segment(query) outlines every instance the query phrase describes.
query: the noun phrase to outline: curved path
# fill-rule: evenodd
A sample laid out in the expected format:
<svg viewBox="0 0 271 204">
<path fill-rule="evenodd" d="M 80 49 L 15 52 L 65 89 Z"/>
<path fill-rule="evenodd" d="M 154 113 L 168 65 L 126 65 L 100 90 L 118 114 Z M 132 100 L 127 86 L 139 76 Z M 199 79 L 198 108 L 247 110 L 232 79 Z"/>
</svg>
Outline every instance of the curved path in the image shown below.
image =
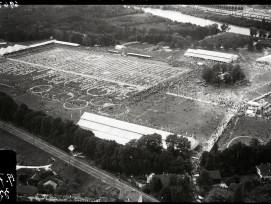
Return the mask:
<svg viewBox="0 0 271 204">
<path fill-rule="evenodd" d="M 252 138 L 252 139 L 255 137 L 247 136 L 238 136 L 232 139 L 228 142 L 227 147 L 228 148 L 232 142 L 236 139 L 241 138 Z M 258 139 L 260 142 L 264 143 L 264 141 L 260 139 L 256 138 L 254 139 Z"/>
<path fill-rule="evenodd" d="M 159 202 L 158 200 L 129 185 L 127 185 L 127 183 L 122 182 L 116 177 L 107 172 L 92 166 L 86 162 L 75 158 L 63 151 L 44 141 L 26 132 L 25 131 L 15 127 L 8 123 L 1 121 L 0 122 L 0 128 L 1 128 L 22 139 L 30 143 L 47 152 L 57 158 L 87 173 L 100 180 L 121 190 L 135 191 L 143 195 L 148 201 L 155 202 Z"/>
</svg>

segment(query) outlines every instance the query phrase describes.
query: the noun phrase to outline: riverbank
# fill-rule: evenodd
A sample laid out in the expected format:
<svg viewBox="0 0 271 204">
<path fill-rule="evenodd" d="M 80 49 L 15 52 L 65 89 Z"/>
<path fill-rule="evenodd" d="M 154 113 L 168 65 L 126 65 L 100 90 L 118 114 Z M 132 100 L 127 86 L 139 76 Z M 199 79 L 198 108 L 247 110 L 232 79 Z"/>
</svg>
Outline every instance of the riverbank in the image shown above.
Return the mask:
<svg viewBox="0 0 271 204">
<path fill-rule="evenodd" d="M 269 31 L 271 31 L 271 23 L 265 22 L 264 23 L 260 21 L 249 19 L 242 17 L 236 17 L 229 15 L 218 14 L 214 13 L 206 12 L 202 10 L 197 10 L 193 8 L 186 6 L 188 7 L 178 7 L 177 9 L 169 6 L 167 6 L 166 9 L 168 10 L 172 10 L 179 11 L 183 14 L 184 14 L 205 19 L 213 20 L 218 21 L 220 22 L 234 25 L 248 28 L 252 27 L 256 27 L 258 29 L 263 29 Z"/>
</svg>

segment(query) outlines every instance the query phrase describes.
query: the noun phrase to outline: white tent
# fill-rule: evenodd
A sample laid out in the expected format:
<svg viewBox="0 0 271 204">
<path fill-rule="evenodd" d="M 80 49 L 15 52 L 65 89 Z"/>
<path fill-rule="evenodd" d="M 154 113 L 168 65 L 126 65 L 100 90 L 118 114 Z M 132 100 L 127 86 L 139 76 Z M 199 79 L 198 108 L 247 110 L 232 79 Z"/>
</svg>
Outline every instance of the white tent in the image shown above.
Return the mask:
<svg viewBox="0 0 271 204">
<path fill-rule="evenodd" d="M 116 44 L 115 49 L 120 50 L 122 50 L 126 48 L 125 46 L 121 45 L 117 45 Z"/>
<path fill-rule="evenodd" d="M 91 130 L 95 135 L 97 137 L 104 139 L 110 140 L 114 140 L 118 143 L 122 144 L 126 144 L 128 142 L 133 139 L 138 139 L 144 135 L 152 134 L 156 133 L 162 136 L 163 143 L 163 147 L 166 148 L 165 140 L 167 136 L 173 134 L 169 132 L 159 130 L 135 124 L 98 115 L 86 112 L 85 111 L 77 124 L 81 127 L 85 129 Z M 198 145 L 198 141 L 191 137 L 185 137 L 191 142 L 191 149 L 193 149 Z"/>
<path fill-rule="evenodd" d="M 184 55 L 184 56 L 197 58 L 201 59 L 210 60 L 221 62 L 230 63 L 235 61 L 239 58 L 238 55 L 231 54 L 219 52 L 205 50 L 197 49 L 188 49 Z"/>
<path fill-rule="evenodd" d="M 271 64 L 271 55 L 268 55 L 257 59 L 256 62 L 267 64 Z"/>
</svg>

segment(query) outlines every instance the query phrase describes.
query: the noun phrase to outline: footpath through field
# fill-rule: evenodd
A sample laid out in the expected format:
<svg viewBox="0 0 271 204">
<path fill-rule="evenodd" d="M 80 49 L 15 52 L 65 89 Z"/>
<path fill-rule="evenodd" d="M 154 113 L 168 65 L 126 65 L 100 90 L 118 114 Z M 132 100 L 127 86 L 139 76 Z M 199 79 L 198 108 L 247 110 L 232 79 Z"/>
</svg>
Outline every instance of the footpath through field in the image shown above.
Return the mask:
<svg viewBox="0 0 271 204">
<path fill-rule="evenodd" d="M 104 171 L 99 169 L 96 166 L 95 168 L 91 166 L 87 163 L 83 161 L 81 161 L 75 158 L 63 151 L 38 138 L 20 129 L 15 127 L 8 123 L 1 121 L 0 122 L 0 128 L 1 128 L 22 139 L 32 144 L 56 157 L 69 164 L 93 176 L 98 179 L 102 180 L 104 182 L 108 183 L 108 184 L 121 190 L 135 191 L 143 195 L 148 201 L 155 202 L 159 202 L 158 200 L 142 192 L 137 189 L 126 184 L 122 182 L 116 177 L 110 175 Z"/>
</svg>

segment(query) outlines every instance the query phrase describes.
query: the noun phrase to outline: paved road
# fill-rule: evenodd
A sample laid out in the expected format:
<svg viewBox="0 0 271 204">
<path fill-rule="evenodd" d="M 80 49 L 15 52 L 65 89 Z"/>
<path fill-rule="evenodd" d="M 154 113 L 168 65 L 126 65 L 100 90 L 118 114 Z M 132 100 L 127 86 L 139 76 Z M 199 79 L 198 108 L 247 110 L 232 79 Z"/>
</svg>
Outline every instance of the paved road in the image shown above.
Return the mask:
<svg viewBox="0 0 271 204">
<path fill-rule="evenodd" d="M 38 138 L 31 135 L 20 129 L 16 128 L 13 126 L 7 123 L 0 121 L 0 128 L 1 128 L 26 141 L 49 153 L 55 157 L 64 161 L 93 176 L 96 178 L 101 180 L 117 188 L 122 190 L 135 191 L 142 194 L 148 201 L 155 202 L 159 202 L 158 200 L 140 191 L 139 190 L 124 183 L 119 181 L 118 178 L 108 174 L 101 170 L 95 168 L 86 163 L 75 158 L 63 151 Z"/>
</svg>

